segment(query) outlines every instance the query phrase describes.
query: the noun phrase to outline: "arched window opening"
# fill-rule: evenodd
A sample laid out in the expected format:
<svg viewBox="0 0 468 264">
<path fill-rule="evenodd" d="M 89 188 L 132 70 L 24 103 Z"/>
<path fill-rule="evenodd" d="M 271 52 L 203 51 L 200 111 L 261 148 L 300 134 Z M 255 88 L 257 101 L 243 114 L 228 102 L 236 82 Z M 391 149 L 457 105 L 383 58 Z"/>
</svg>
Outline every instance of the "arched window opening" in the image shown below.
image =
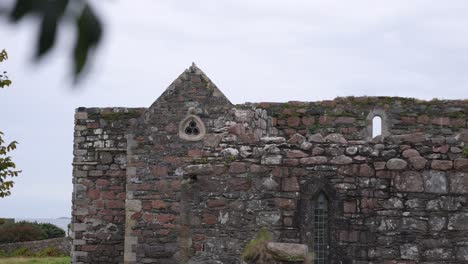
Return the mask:
<svg viewBox="0 0 468 264">
<path fill-rule="evenodd" d="M 374 116 L 372 120 L 372 138 L 375 138 L 377 136 L 382 135 L 382 118 L 379 116 Z"/>
<path fill-rule="evenodd" d="M 328 234 L 328 201 L 324 193 L 320 193 L 316 199 L 314 209 L 314 244 L 313 242 L 314 248 L 315 259 L 314 263 L 321 264 L 327 264 L 328 262 L 329 239 Z"/>
</svg>

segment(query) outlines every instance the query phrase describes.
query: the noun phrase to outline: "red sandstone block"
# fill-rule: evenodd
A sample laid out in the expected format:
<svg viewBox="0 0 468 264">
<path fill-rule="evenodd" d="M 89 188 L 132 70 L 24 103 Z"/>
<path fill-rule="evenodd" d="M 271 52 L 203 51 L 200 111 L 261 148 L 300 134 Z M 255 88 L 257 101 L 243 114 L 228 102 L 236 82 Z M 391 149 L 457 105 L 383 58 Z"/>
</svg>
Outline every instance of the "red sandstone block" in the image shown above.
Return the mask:
<svg viewBox="0 0 468 264">
<path fill-rule="evenodd" d="M 354 201 L 345 201 L 344 204 L 344 213 L 356 213 L 356 201 L 352 200 Z"/>
<path fill-rule="evenodd" d="M 294 199 L 280 198 L 276 198 L 275 201 L 276 206 L 281 209 L 288 210 L 295 210 L 296 208 L 296 200 Z"/>
<path fill-rule="evenodd" d="M 206 235 L 202 234 L 193 234 L 192 237 L 192 241 L 205 241 L 206 239 Z"/>
<path fill-rule="evenodd" d="M 116 199 L 115 193 L 113 192 L 109 192 L 109 191 L 107 192 L 102 192 L 101 194 L 101 198 L 104 199 L 108 200 L 112 200 Z"/>
<path fill-rule="evenodd" d="M 283 159 L 283 165 L 288 166 L 295 166 L 299 165 L 299 160 L 297 159 Z"/>
<path fill-rule="evenodd" d="M 287 119 L 287 122 L 288 126 L 296 127 L 300 125 L 301 119 L 298 117 L 296 117 L 292 116 Z"/>
<path fill-rule="evenodd" d="M 165 236 L 169 235 L 171 230 L 169 229 L 159 229 L 159 231 L 158 229 L 156 233 L 159 235 L 164 236 Z"/>
<path fill-rule="evenodd" d="M 354 117 L 337 117 L 335 121 L 335 123 L 340 124 L 352 124 L 356 122 L 354 121 L 356 121 Z"/>
<path fill-rule="evenodd" d="M 217 223 L 217 216 L 213 214 L 209 213 L 203 213 L 202 218 L 202 223 L 204 224 L 213 225 Z"/>
<path fill-rule="evenodd" d="M 328 116 L 320 116 L 319 119 L 319 123 L 322 125 L 331 125 L 333 123 L 334 119 L 334 117 Z"/>
<path fill-rule="evenodd" d="M 182 181 L 180 180 L 172 180 L 170 184 L 170 188 L 175 191 L 177 191 L 181 189 L 182 187 Z"/>
<path fill-rule="evenodd" d="M 439 153 L 443 153 L 443 154 L 447 153 L 449 149 L 449 145 L 442 145 L 444 146 L 437 147 L 433 147 L 433 152 Z"/>
<path fill-rule="evenodd" d="M 106 187 L 110 185 L 110 181 L 109 180 L 99 179 L 96 182 L 96 186 L 99 187 Z"/>
<path fill-rule="evenodd" d="M 188 149 L 187 155 L 190 157 L 202 157 L 203 155 L 203 151 L 198 149 L 190 149 L 189 151 Z"/>
<path fill-rule="evenodd" d="M 246 191 L 250 189 L 251 185 L 251 180 L 246 178 L 232 178 L 228 180 L 228 184 L 231 189 L 237 191 Z"/>
<path fill-rule="evenodd" d="M 235 174 L 245 173 L 247 171 L 247 167 L 245 163 L 239 162 L 232 162 L 230 165 L 230 167 L 229 172 Z"/>
<path fill-rule="evenodd" d="M 468 159 L 464 158 L 459 158 L 454 161 L 454 166 L 456 170 L 467 171 L 468 171 Z"/>
<path fill-rule="evenodd" d="M 274 167 L 272 171 L 272 176 L 275 177 L 287 177 L 289 174 L 288 168 L 280 167 Z"/>
<path fill-rule="evenodd" d="M 161 223 L 168 223 L 176 219 L 176 216 L 172 214 L 160 214 L 156 215 L 156 220 Z"/>
<path fill-rule="evenodd" d="M 170 133 L 176 133 L 178 130 L 178 126 L 174 123 L 170 123 L 166 125 L 164 129 L 166 131 Z"/>
<path fill-rule="evenodd" d="M 450 122 L 451 126 L 458 127 L 462 127 L 466 126 L 466 120 L 462 118 L 458 118 L 456 119 L 450 119 Z"/>
<path fill-rule="evenodd" d="M 166 203 L 164 201 L 160 200 L 155 200 L 151 202 L 151 207 L 155 209 L 161 209 L 166 208 Z"/>
<path fill-rule="evenodd" d="M 449 160 L 433 160 L 431 163 L 431 168 L 437 170 L 450 170 L 453 166 L 453 162 Z"/>
<path fill-rule="evenodd" d="M 87 191 L 87 195 L 89 199 L 94 200 L 98 199 L 100 196 L 100 191 L 97 189 L 90 189 Z"/>
<path fill-rule="evenodd" d="M 98 122 L 94 122 L 90 123 L 87 123 L 87 128 L 90 129 L 96 129 L 100 127 L 100 126 Z"/>
<path fill-rule="evenodd" d="M 124 207 L 124 202 L 122 201 L 114 200 L 110 200 L 105 202 L 105 207 L 111 209 L 123 209 Z"/>
<path fill-rule="evenodd" d="M 402 116 L 401 117 L 401 123 L 405 125 L 413 125 L 416 121 L 416 117 Z"/>
<path fill-rule="evenodd" d="M 422 124 L 427 124 L 431 121 L 430 120 L 429 116 L 425 115 L 422 115 L 417 117 L 417 121 L 415 122 Z"/>
<path fill-rule="evenodd" d="M 168 170 L 169 169 L 165 166 L 161 166 L 157 165 L 151 167 L 151 171 L 152 175 L 156 177 L 160 177 L 167 176 Z"/>
<path fill-rule="evenodd" d="M 213 200 L 209 200 L 207 201 L 207 205 L 209 208 L 224 207 L 226 203 L 227 202 L 223 199 L 215 199 Z"/>
<path fill-rule="evenodd" d="M 79 251 L 91 252 L 96 251 L 98 247 L 97 245 L 83 245 L 79 246 L 76 247 L 79 247 L 82 249 Z"/>
<path fill-rule="evenodd" d="M 253 173 L 264 173 L 268 171 L 269 170 L 265 167 L 260 165 L 254 164 L 252 164 L 250 167 L 250 172 Z"/>
<path fill-rule="evenodd" d="M 301 118 L 302 124 L 305 126 L 309 126 L 314 124 L 315 122 L 315 118 L 313 117 L 305 116 Z"/>
<path fill-rule="evenodd" d="M 286 157 L 289 158 L 301 158 L 306 157 L 309 155 L 304 152 L 300 150 L 286 150 Z"/>
<path fill-rule="evenodd" d="M 283 219 L 283 223 L 285 226 L 289 226 L 288 227 L 293 225 L 293 218 L 291 217 L 284 217 Z"/>
<path fill-rule="evenodd" d="M 433 118 L 432 120 L 432 124 L 437 125 L 443 126 L 447 126 L 450 125 L 450 118 L 446 117 L 436 117 L 438 118 Z"/>
<path fill-rule="evenodd" d="M 295 192 L 300 190 L 299 184 L 296 177 L 293 177 L 289 178 L 283 178 L 282 181 L 282 190 L 284 191 L 288 191 Z"/>
<path fill-rule="evenodd" d="M 361 199 L 361 208 L 364 209 L 372 209 L 376 208 L 378 204 L 378 200 L 375 198 L 371 198 L 365 197 Z"/>
</svg>

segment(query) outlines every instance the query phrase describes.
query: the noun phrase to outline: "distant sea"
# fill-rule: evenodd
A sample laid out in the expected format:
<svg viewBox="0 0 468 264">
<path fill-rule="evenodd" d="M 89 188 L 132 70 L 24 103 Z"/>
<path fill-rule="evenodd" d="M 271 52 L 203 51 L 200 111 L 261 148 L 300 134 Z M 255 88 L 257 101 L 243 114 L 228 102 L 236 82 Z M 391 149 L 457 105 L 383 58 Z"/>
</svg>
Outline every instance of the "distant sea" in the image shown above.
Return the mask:
<svg viewBox="0 0 468 264">
<path fill-rule="evenodd" d="M 24 221 L 42 223 L 48 223 L 53 224 L 61 228 L 66 232 L 67 232 L 68 227 L 67 227 L 71 222 L 71 218 L 67 218 L 63 217 L 64 218 L 15 218 L 15 222 Z"/>
</svg>

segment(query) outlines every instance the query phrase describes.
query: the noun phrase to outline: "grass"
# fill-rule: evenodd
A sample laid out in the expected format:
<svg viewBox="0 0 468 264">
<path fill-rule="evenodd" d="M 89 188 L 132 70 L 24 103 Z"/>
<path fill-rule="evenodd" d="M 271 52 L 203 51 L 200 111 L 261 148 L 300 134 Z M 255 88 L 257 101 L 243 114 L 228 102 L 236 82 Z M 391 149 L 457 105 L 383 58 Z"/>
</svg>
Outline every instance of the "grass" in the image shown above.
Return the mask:
<svg viewBox="0 0 468 264">
<path fill-rule="evenodd" d="M 70 257 L 18 257 L 13 257 L 9 258 L 0 258 L 0 264 L 18 264 L 16 263 L 23 264 L 69 264 L 71 261 Z"/>
</svg>

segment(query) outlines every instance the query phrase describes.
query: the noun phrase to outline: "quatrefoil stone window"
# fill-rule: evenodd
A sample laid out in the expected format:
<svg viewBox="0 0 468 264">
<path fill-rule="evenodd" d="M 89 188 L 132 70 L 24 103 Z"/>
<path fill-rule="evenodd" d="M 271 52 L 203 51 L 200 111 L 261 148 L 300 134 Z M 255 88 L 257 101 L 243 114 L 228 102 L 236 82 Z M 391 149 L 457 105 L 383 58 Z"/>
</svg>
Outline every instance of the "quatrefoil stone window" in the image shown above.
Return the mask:
<svg viewBox="0 0 468 264">
<path fill-rule="evenodd" d="M 197 116 L 194 115 L 190 115 L 185 118 L 181 122 L 179 126 L 179 137 L 182 139 L 192 141 L 196 141 L 200 140 L 204 137 L 205 133 L 205 127 L 201 119 Z"/>
</svg>

